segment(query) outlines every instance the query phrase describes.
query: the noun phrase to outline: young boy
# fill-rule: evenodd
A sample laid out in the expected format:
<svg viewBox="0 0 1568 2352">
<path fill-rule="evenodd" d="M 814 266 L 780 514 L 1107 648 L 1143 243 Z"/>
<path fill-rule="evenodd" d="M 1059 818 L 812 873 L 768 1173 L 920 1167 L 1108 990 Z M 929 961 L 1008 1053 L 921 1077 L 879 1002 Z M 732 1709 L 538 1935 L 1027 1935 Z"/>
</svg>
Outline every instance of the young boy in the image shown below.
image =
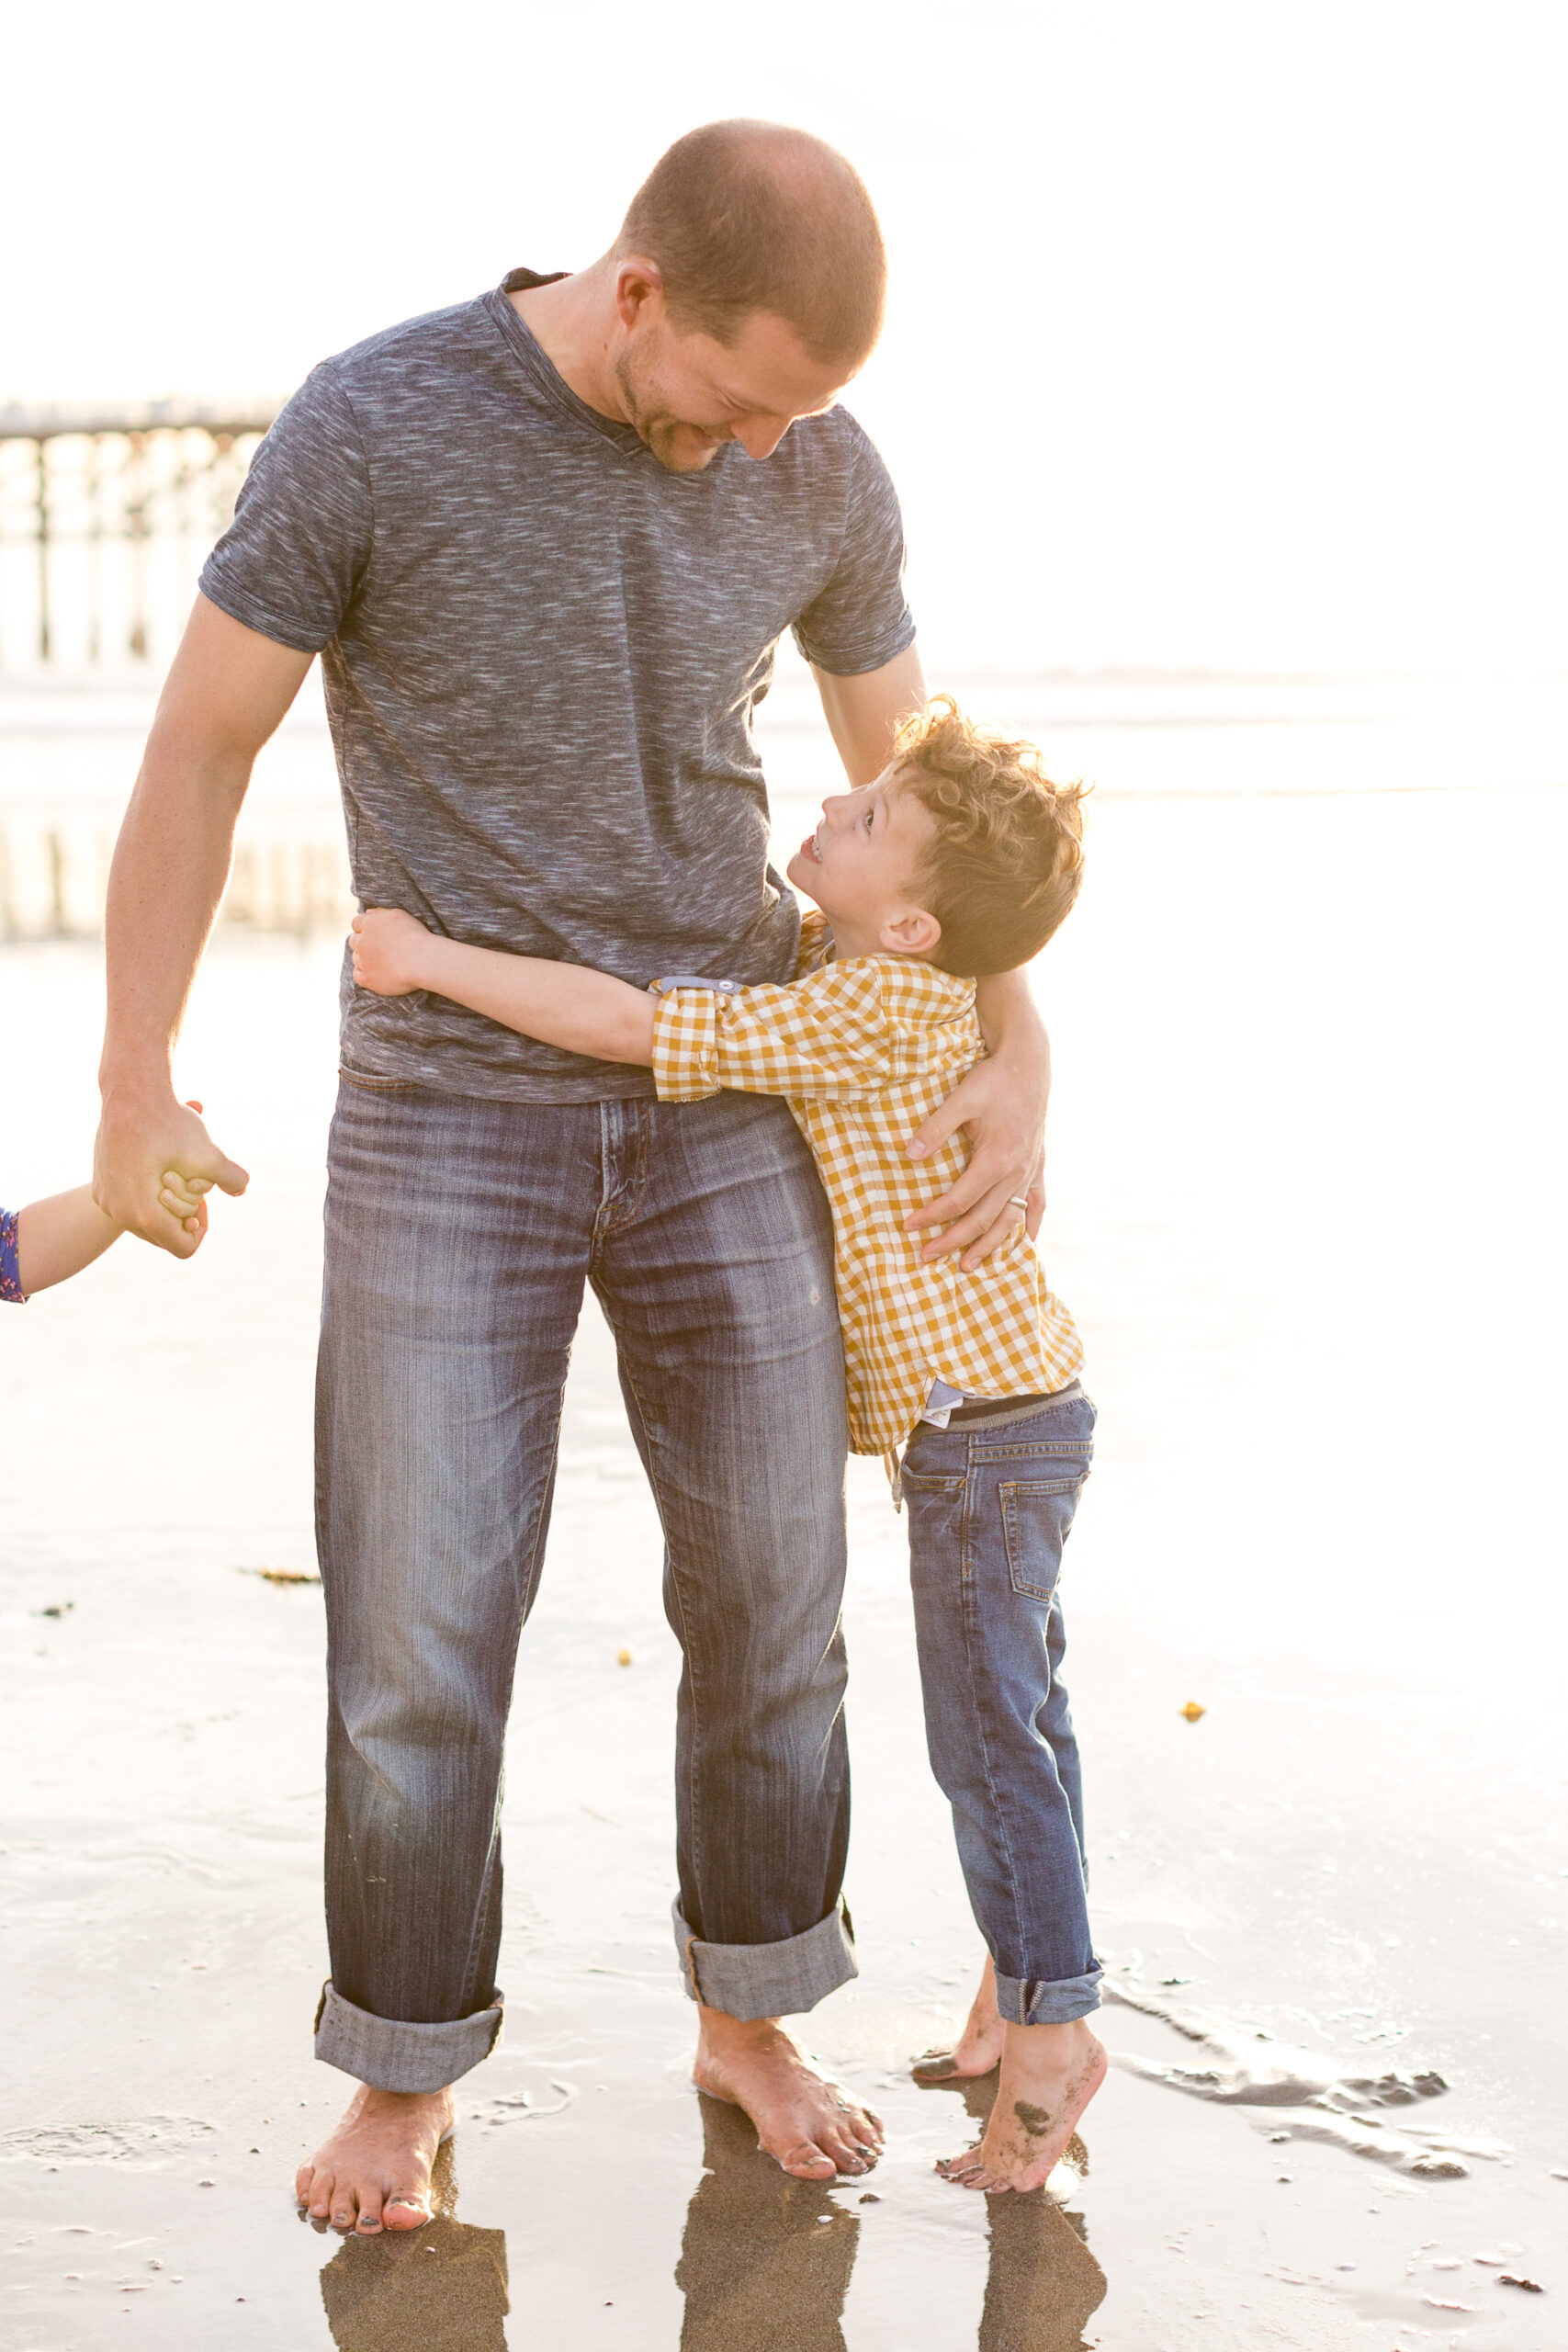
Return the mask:
<svg viewBox="0 0 1568 2352">
<path fill-rule="evenodd" d="M 823 820 L 789 862 L 788 876 L 821 910 L 805 921 L 796 979 L 774 986 L 671 976 L 643 989 L 596 971 L 466 946 L 431 934 L 407 912 L 370 910 L 354 920 L 355 981 L 386 995 L 429 989 L 539 1040 L 607 1060 L 651 1067 L 660 1100 L 696 1101 L 728 1087 L 784 1095 L 813 1149 L 831 1204 L 853 1450 L 886 1454 L 908 1504 L 917 1633 L 931 1765 L 951 1804 L 966 1887 L 991 1958 L 963 2041 L 925 2080 L 1002 2069 L 995 2108 L 979 2144 L 940 2168 L 970 2188 L 1030 2190 L 1044 2182 L 1106 2071 L 1105 2051 L 1089 2025 L 1100 1975 L 1087 1926 L 1078 1753 L 1059 1672 L 1064 1635 L 1057 1588 L 1063 1545 L 1090 1461 L 1094 1410 L 1077 1381 L 1082 1350 L 1067 1313 L 1044 1287 L 1021 1213 L 1015 1236 L 972 1272 L 949 1257 L 925 1261 L 908 1217 L 954 1182 L 966 1156 L 960 1137 L 921 1162 L 909 1159 L 907 1140 L 984 1050 L 975 1008 L 976 976 L 1026 964 L 1055 931 L 1077 896 L 1082 857 L 1080 792 L 1050 785 L 1032 749 L 980 731 L 944 698 L 902 729 L 891 764 L 873 784 L 825 801 Z"/>
</svg>

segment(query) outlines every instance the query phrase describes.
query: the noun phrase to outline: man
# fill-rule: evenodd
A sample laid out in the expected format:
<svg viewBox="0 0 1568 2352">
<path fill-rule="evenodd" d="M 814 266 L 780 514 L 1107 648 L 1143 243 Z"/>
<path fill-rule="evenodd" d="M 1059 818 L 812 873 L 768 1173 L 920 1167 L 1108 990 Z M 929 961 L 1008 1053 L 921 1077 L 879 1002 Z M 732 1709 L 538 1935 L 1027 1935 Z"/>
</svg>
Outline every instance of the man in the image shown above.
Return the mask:
<svg viewBox="0 0 1568 2352">
<path fill-rule="evenodd" d="M 925 695 L 901 581 L 898 507 L 880 459 L 837 400 L 880 330 L 886 265 L 870 198 L 845 160 L 805 133 L 736 122 L 691 132 L 655 166 L 610 254 L 575 277 L 515 270 L 495 293 L 392 330 L 318 368 L 265 440 L 172 669 L 113 869 L 98 1198 L 141 1238 L 185 1255 L 180 1204 L 246 1181 L 172 1094 L 170 1046 L 221 889 L 250 765 L 321 652 L 359 896 L 473 944 L 566 957 L 640 982 L 680 971 L 762 981 L 788 976 L 798 933 L 795 901 L 768 867 L 765 794 L 749 723 L 786 626 L 810 660 L 852 783 L 881 770 L 897 720 Z M 749 2112 L 765 2148 L 802 2178 L 863 2171 L 881 2145 L 877 2120 L 812 2070 L 779 2026 L 855 1973 L 840 1888 L 848 1826 L 842 1640 L 844 1387 L 826 1200 L 785 1104 L 761 1096 L 660 1105 L 647 1074 L 538 1046 L 436 997 L 359 998 L 348 988 L 329 1180 L 318 1421 L 318 1531 L 330 1631 L 327 1898 L 332 1973 L 318 2017 L 317 2053 L 361 2083 L 344 2120 L 297 2182 L 312 2213 L 367 2233 L 428 2218 L 430 2161 L 453 2116 L 450 2084 L 490 2052 L 501 2025 L 499 1777 L 516 1638 L 537 1586 L 568 1351 L 588 1280 L 615 1331 L 627 1409 L 665 1527 L 665 1606 L 685 1652 L 678 1724 L 678 1951 L 700 2018 L 695 2080 Z M 935 1248 L 979 1259 L 1036 1188 L 1048 1060 L 1020 978 L 989 983 L 981 1012 L 993 1050 L 914 1143 L 930 1151 L 964 1124 L 976 1147 L 966 1177 L 929 1213 Z"/>
</svg>

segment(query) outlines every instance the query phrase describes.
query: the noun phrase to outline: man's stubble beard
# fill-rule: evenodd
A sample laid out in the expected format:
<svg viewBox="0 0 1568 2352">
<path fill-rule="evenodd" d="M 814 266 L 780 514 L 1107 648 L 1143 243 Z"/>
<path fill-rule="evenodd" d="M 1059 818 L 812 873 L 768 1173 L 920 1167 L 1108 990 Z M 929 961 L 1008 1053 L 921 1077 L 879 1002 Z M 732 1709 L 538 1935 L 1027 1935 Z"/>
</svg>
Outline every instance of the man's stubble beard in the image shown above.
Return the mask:
<svg viewBox="0 0 1568 2352">
<path fill-rule="evenodd" d="M 717 446 L 687 456 L 675 437 L 683 422 L 655 406 L 645 396 L 645 390 L 657 399 L 659 388 L 654 384 L 639 388 L 629 356 L 624 354 L 615 363 L 615 378 L 628 421 L 664 469 L 682 474 L 703 469 L 717 453 Z"/>
</svg>

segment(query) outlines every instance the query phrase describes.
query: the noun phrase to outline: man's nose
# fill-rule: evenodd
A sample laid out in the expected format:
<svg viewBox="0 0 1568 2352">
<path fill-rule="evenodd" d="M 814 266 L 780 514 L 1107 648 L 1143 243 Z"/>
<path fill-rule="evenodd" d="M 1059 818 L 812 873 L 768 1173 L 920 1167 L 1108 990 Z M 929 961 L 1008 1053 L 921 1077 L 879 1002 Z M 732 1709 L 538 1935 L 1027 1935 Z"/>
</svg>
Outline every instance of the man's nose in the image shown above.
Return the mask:
<svg viewBox="0 0 1568 2352">
<path fill-rule="evenodd" d="M 791 420 L 761 415 L 739 419 L 731 428 L 734 438 L 739 441 L 750 458 L 761 460 L 772 455 L 787 431 Z"/>
</svg>

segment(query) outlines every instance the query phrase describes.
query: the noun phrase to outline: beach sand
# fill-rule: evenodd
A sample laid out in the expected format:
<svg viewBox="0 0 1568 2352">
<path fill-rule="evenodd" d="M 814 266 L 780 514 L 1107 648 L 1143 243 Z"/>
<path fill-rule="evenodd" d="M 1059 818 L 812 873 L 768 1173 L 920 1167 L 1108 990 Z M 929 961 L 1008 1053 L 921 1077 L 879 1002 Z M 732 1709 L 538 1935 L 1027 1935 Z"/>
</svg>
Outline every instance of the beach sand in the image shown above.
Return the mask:
<svg viewBox="0 0 1568 2352">
<path fill-rule="evenodd" d="M 857 1807 L 849 1886 L 863 1974 L 812 2015 L 805 2036 L 888 2120 L 889 2154 L 869 2183 L 792 2184 L 686 2078 L 693 2033 L 668 1931 L 674 1645 L 658 1608 L 658 1535 L 592 1306 L 579 1337 L 544 1591 L 523 1648 L 509 1760 L 505 2041 L 464 2085 L 442 2219 L 405 2240 L 345 2244 L 297 2220 L 288 2183 L 348 2090 L 309 2054 L 321 1978 L 321 1613 L 319 1589 L 254 1573 L 310 1571 L 309 1430 L 321 1143 L 332 1088 L 333 944 L 220 943 L 199 986 L 181 1070 L 256 1181 L 185 1270 L 130 1245 L 0 1326 L 8 2032 L 0 2140 L 6 2352 L 92 2352 L 109 2345 L 477 2352 L 539 2343 L 734 2352 L 1039 2352 L 1549 2346 L 1568 2290 L 1568 2059 L 1559 2020 L 1568 1896 L 1561 1697 L 1561 1259 L 1552 1260 L 1561 1114 L 1548 1094 L 1564 796 L 1520 791 L 1386 800 L 1101 805 L 1092 894 L 1039 971 L 1059 1051 L 1047 1264 L 1085 1328 L 1101 1446 L 1067 1559 L 1069 1679 L 1086 1755 L 1096 1929 L 1113 1993 L 1101 2024 L 1119 2062 L 1083 2125 L 1082 2168 L 1032 2199 L 979 2199 L 937 2179 L 932 2162 L 970 2137 L 987 2091 L 914 2088 L 906 2065 L 962 2012 L 979 1951 L 923 1751 L 902 1545 L 877 1464 L 852 1464 L 851 1724 Z M 79 1179 L 91 1123 L 97 951 L 63 943 L 7 951 L 7 1199 Z"/>
</svg>

